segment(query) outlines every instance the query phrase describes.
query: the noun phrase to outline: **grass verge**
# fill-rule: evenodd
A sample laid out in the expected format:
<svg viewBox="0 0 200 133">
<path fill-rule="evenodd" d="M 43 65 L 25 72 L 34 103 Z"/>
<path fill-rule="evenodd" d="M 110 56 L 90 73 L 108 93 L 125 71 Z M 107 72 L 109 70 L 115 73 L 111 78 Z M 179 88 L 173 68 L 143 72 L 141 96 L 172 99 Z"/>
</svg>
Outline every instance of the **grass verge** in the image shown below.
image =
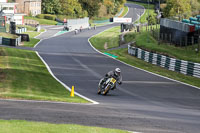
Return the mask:
<svg viewBox="0 0 200 133">
<path fill-rule="evenodd" d="M 36 54 L 36 53 L 32 51 L 22 50 L 10 48 L 6 48 L 0 47 L 0 76 L 1 74 L 0 83 L 0 98 L 12 98 L 23 99 L 38 100 L 61 101 L 67 102 L 86 103 L 87 101 L 81 98 L 76 96 L 72 98 L 67 90 L 51 76 L 46 67 Z"/>
<path fill-rule="evenodd" d="M 25 16 L 24 19 L 29 19 L 38 21 L 41 25 L 55 25 L 58 23 L 56 21 L 44 19 L 41 19 L 34 17 Z"/>
<path fill-rule="evenodd" d="M 134 40 L 136 41 L 135 46 L 139 47 L 143 49 L 145 49 L 152 52 L 158 53 L 169 56 L 175 58 L 188 61 L 196 62 L 200 63 L 200 53 L 196 53 L 195 50 L 198 46 L 197 44 L 192 46 L 182 47 L 176 47 L 176 46 L 165 43 L 162 43 L 162 41 L 159 45 L 158 42 L 154 37 L 153 38 L 149 32 L 133 33 L 134 32 L 127 34 L 125 37 L 126 42 L 132 41 Z"/>
<path fill-rule="evenodd" d="M 119 42 L 120 28 L 119 26 L 115 27 L 114 27 L 101 33 L 90 39 L 90 40 L 94 47 L 100 50 L 104 50 L 107 48 L 105 47 L 110 48 L 111 48 L 119 46 Z"/>
<path fill-rule="evenodd" d="M 41 133 L 128 133 L 128 131 L 119 130 L 115 129 L 102 128 L 98 127 L 93 127 L 70 124 L 53 124 L 41 122 L 30 122 L 19 120 L 9 120 L 11 121 L 4 120 L 0 120 L 0 129 L 1 127 L 0 133 L 36 133 L 34 132 Z"/>
</svg>

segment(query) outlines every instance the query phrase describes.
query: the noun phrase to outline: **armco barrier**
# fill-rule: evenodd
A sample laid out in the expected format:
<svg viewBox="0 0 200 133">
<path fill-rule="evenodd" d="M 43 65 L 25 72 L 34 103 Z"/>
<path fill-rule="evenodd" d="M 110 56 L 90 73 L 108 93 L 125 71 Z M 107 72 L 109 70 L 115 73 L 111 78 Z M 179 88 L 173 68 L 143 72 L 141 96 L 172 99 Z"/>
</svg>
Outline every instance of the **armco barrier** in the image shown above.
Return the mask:
<svg viewBox="0 0 200 133">
<path fill-rule="evenodd" d="M 183 74 L 193 76 L 199 78 L 200 78 L 200 64 L 198 63 L 189 62 L 189 61 L 180 60 L 172 58 L 162 55 L 146 51 L 143 50 L 139 48 L 134 47 L 130 45 L 128 47 L 128 53 L 131 55 L 143 60 L 152 64 L 157 65 L 161 67 L 165 68 L 169 70 L 179 72 Z"/>
</svg>

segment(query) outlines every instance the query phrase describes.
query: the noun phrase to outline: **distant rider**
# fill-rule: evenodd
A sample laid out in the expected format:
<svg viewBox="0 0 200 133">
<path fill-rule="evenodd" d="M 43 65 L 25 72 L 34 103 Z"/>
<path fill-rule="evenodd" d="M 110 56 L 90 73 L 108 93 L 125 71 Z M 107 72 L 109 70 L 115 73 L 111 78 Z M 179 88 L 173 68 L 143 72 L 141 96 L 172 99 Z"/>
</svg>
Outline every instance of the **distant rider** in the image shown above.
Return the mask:
<svg viewBox="0 0 200 133">
<path fill-rule="evenodd" d="M 116 79 L 119 85 L 123 84 L 122 83 L 122 77 L 120 68 L 116 68 L 115 70 L 108 72 L 102 80 L 101 80 L 99 85 L 101 85 L 98 87 L 102 87 L 102 86 L 106 81 L 108 78 L 112 77 Z M 116 88 L 116 83 L 115 85 L 111 90 L 117 89 Z"/>
</svg>

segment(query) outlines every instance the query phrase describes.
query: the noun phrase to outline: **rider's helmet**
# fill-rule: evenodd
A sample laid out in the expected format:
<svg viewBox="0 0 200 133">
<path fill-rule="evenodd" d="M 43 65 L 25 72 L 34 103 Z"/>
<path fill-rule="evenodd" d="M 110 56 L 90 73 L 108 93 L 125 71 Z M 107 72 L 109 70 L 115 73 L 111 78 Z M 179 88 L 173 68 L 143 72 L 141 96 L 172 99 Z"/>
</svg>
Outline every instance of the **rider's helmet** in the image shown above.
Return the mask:
<svg viewBox="0 0 200 133">
<path fill-rule="evenodd" d="M 114 72 L 115 75 L 119 76 L 121 72 L 120 68 L 116 68 Z"/>
</svg>

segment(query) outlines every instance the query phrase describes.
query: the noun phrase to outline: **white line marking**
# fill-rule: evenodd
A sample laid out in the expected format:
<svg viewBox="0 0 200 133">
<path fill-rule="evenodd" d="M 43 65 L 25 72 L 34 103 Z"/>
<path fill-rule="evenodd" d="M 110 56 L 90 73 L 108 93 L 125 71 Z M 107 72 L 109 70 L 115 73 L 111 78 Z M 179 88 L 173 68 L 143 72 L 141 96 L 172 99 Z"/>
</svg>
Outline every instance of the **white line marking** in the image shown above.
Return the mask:
<svg viewBox="0 0 200 133">
<path fill-rule="evenodd" d="M 57 78 L 53 73 L 48 65 L 39 54 L 37 51 L 36 53 L 38 56 L 40 58 L 47 68 L 49 72 L 54 78 L 55 79 L 60 83 L 69 91 L 71 91 L 71 88 L 69 87 Z M 80 97 L 93 103 L 94 104 L 99 104 L 99 103 L 82 95 L 76 92 L 75 91 L 75 95 L 79 96 Z"/>
<path fill-rule="evenodd" d="M 44 101 L 40 100 L 42 101 L 36 100 L 26 100 L 12 99 L 0 99 L 0 101 L 6 101 L 19 102 L 24 102 L 37 103 L 51 103 L 55 104 L 53 103 L 58 104 L 70 104 L 83 105 L 92 105 L 94 104 L 88 103 L 76 103 L 64 102 L 50 101 Z"/>
<path fill-rule="evenodd" d="M 46 32 L 48 31 L 45 29 L 44 28 L 45 31 L 40 33 L 40 34 L 34 37 L 35 39 L 39 39 L 37 37 Z"/>
</svg>

